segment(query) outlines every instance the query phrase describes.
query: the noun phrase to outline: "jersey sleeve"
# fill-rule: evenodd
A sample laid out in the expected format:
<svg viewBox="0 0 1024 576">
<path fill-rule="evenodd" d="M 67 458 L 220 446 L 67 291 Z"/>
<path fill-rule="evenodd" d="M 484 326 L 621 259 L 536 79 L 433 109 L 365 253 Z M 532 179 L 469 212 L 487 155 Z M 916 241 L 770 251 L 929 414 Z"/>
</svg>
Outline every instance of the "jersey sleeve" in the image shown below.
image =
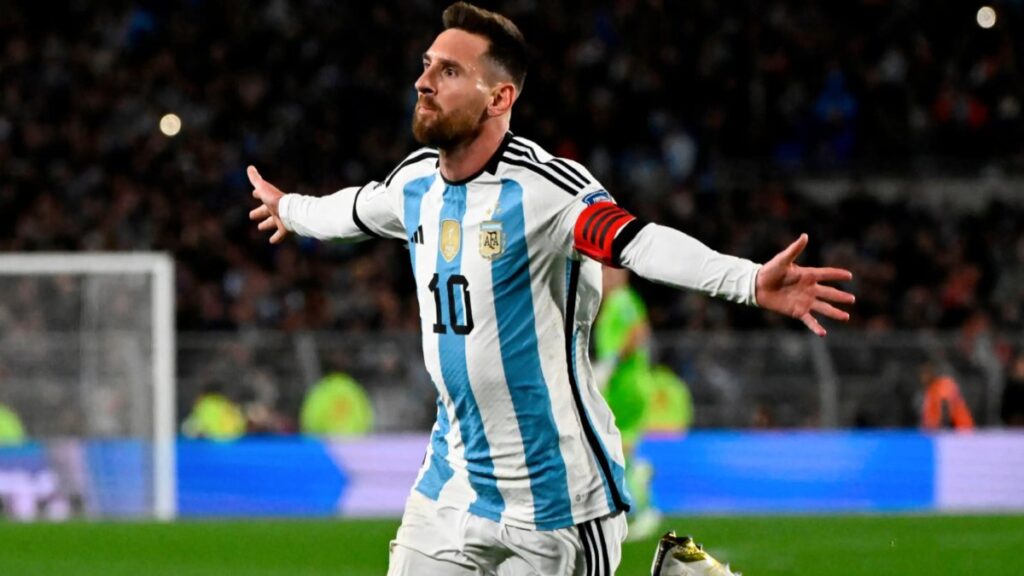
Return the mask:
<svg viewBox="0 0 1024 576">
<path fill-rule="evenodd" d="M 372 182 L 360 187 L 348 187 L 325 197 L 288 194 L 282 198 L 279 207 L 279 215 L 286 228 L 299 235 L 322 239 L 336 239 L 346 241 L 359 241 L 374 237 L 390 237 L 401 228 L 401 221 L 397 217 L 397 212 L 388 198 L 386 187 L 377 182 Z"/>
<path fill-rule="evenodd" d="M 373 181 L 358 187 L 348 187 L 328 196 L 317 197 L 294 194 L 285 195 L 280 202 L 279 214 L 287 229 L 300 235 L 323 239 L 337 239 L 349 241 L 358 241 L 370 238 L 382 238 L 405 239 L 405 227 L 402 219 L 403 207 L 403 186 L 413 177 L 434 169 L 437 152 L 421 151 L 409 156 L 382 182 Z"/>
</svg>

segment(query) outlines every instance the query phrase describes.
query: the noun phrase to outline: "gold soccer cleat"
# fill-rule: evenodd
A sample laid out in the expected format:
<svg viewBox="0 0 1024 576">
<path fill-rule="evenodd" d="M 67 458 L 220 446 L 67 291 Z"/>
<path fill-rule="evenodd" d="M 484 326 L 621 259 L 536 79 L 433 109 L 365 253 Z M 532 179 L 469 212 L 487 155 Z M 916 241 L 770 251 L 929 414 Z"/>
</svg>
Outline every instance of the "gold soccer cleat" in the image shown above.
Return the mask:
<svg viewBox="0 0 1024 576">
<path fill-rule="evenodd" d="M 660 539 L 652 565 L 651 576 L 742 576 L 738 573 L 733 573 L 727 564 L 723 565 L 716 560 L 709 554 L 689 536 L 677 537 L 674 531 L 670 531 Z"/>
</svg>

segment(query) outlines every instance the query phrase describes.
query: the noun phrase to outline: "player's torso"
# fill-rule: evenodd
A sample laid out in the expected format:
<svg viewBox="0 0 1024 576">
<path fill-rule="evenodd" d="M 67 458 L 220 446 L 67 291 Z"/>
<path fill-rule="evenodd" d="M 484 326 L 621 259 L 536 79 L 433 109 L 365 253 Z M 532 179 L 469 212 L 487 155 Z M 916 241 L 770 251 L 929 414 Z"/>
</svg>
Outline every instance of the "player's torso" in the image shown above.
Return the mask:
<svg viewBox="0 0 1024 576">
<path fill-rule="evenodd" d="M 536 370 L 551 362 L 564 364 L 564 350 L 550 345 L 564 340 L 563 303 L 558 296 L 564 293 L 565 260 L 548 250 L 544 242 L 544 222 L 539 222 L 530 216 L 528 193 L 518 181 L 493 177 L 480 178 L 463 185 L 449 185 L 438 177 L 427 177 L 421 184 L 411 183 L 412 193 L 406 194 L 405 219 L 417 290 L 428 370 L 438 384 L 469 378 L 486 393 L 485 382 L 506 383 L 508 378 L 523 379 L 542 377 Z M 446 365 L 465 365 L 467 374 L 443 373 Z M 495 360 L 501 360 L 516 361 L 508 367 Z"/>
<path fill-rule="evenodd" d="M 422 491 L 485 516 L 514 522 L 559 525 L 571 520 L 576 505 L 589 510 L 603 506 L 604 493 L 583 440 L 569 377 L 570 366 L 565 314 L 568 301 L 571 261 L 548 245 L 550 235 L 530 204 L 530 191 L 514 180 L 495 177 L 477 179 L 467 185 L 453 186 L 434 176 L 406 186 L 405 219 L 420 308 L 425 363 L 438 389 L 445 430 L 435 430 L 434 453 L 442 450 L 455 478 L 435 483 L 426 471 Z M 430 494 L 430 485 L 437 486 L 438 494 Z"/>
</svg>

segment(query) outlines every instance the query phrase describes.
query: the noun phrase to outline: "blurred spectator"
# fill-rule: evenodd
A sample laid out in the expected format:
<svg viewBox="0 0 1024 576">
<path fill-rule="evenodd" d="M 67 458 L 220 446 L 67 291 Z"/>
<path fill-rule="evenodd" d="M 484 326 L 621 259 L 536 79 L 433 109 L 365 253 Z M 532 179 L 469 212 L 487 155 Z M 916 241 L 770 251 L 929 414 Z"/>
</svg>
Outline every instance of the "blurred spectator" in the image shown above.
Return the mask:
<svg viewBox="0 0 1024 576">
<path fill-rule="evenodd" d="M 691 425 L 693 421 L 693 402 L 689 389 L 684 381 L 666 365 L 657 365 L 651 371 L 649 382 L 649 393 L 647 407 L 645 413 L 646 430 L 650 433 L 669 434 L 680 434 L 686 431 Z"/>
<path fill-rule="evenodd" d="M 305 399 L 301 411 L 301 429 L 304 434 L 332 437 L 345 436 L 360 436 L 369 433 L 373 427 L 373 408 L 363 388 L 349 375 L 339 372 L 335 372 L 326 376 L 314 385 Z"/>
<path fill-rule="evenodd" d="M 246 420 L 240 408 L 225 395 L 222 385 L 215 383 L 206 386 L 195 402 L 191 412 L 182 426 L 183 433 L 188 437 L 224 441 L 234 440 L 244 435 L 246 431 Z"/>
<path fill-rule="evenodd" d="M 1010 364 L 1002 394 L 1001 411 L 1001 418 L 1004 425 L 1014 427 L 1024 427 L 1024 352 L 1019 352 Z"/>
<path fill-rule="evenodd" d="M 0 446 L 8 446 L 22 444 L 26 439 L 26 435 L 21 420 L 15 411 L 7 405 L 0 403 Z"/>
<path fill-rule="evenodd" d="M 924 392 L 920 424 L 924 430 L 936 430 L 949 427 L 958 430 L 970 430 L 974 428 L 974 420 L 956 382 L 952 377 L 940 374 L 931 363 L 925 363 L 920 369 L 920 379 Z"/>
</svg>

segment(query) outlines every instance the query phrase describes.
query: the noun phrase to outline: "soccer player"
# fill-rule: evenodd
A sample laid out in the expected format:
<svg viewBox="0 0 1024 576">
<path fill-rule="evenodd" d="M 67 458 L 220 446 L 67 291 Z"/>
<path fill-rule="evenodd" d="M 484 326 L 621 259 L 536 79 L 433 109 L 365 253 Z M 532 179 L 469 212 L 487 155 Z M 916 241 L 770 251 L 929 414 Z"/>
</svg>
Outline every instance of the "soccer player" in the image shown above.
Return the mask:
<svg viewBox="0 0 1024 576">
<path fill-rule="evenodd" d="M 650 483 L 653 472 L 650 463 L 635 457 L 635 449 L 645 429 L 648 402 L 651 392 L 650 327 L 645 306 L 640 296 L 629 284 L 629 271 L 623 268 L 603 267 L 602 304 L 594 327 L 596 360 L 595 379 L 613 414 L 621 436 L 626 467 L 626 483 L 633 499 L 633 508 L 630 512 L 629 540 L 642 540 L 650 536 L 657 530 L 660 521 L 659 514 L 650 502 Z"/>
<path fill-rule="evenodd" d="M 646 278 L 797 317 L 820 336 L 825 332 L 813 314 L 845 321 L 849 315 L 832 304 L 853 302 L 853 296 L 819 282 L 851 279 L 846 270 L 804 268 L 793 263 L 808 242 L 805 234 L 765 265 L 716 253 L 682 232 L 639 220 L 616 205 L 609 193 L 577 162 L 553 157 L 533 142 L 510 133 L 511 114 L 526 77 L 526 47 L 520 31 L 508 18 L 459 2 L 443 11 L 444 28 L 424 54 L 411 130 L 424 147 L 410 154 L 383 180 L 341 190 L 324 198 L 285 194 L 248 167 L 254 195 L 262 203 L 249 214 L 276 244 L 289 233 L 354 241 L 383 237 L 406 242 L 417 287 L 426 366 L 438 390 L 437 417 L 421 470 L 408 499 L 401 525 L 391 547 L 389 575 L 554 574 L 611 575 L 619 563 L 630 499 L 625 489 L 621 440 L 610 411 L 596 387 L 587 352 L 591 326 L 601 299 L 601 263 L 628 268 Z"/>
</svg>

